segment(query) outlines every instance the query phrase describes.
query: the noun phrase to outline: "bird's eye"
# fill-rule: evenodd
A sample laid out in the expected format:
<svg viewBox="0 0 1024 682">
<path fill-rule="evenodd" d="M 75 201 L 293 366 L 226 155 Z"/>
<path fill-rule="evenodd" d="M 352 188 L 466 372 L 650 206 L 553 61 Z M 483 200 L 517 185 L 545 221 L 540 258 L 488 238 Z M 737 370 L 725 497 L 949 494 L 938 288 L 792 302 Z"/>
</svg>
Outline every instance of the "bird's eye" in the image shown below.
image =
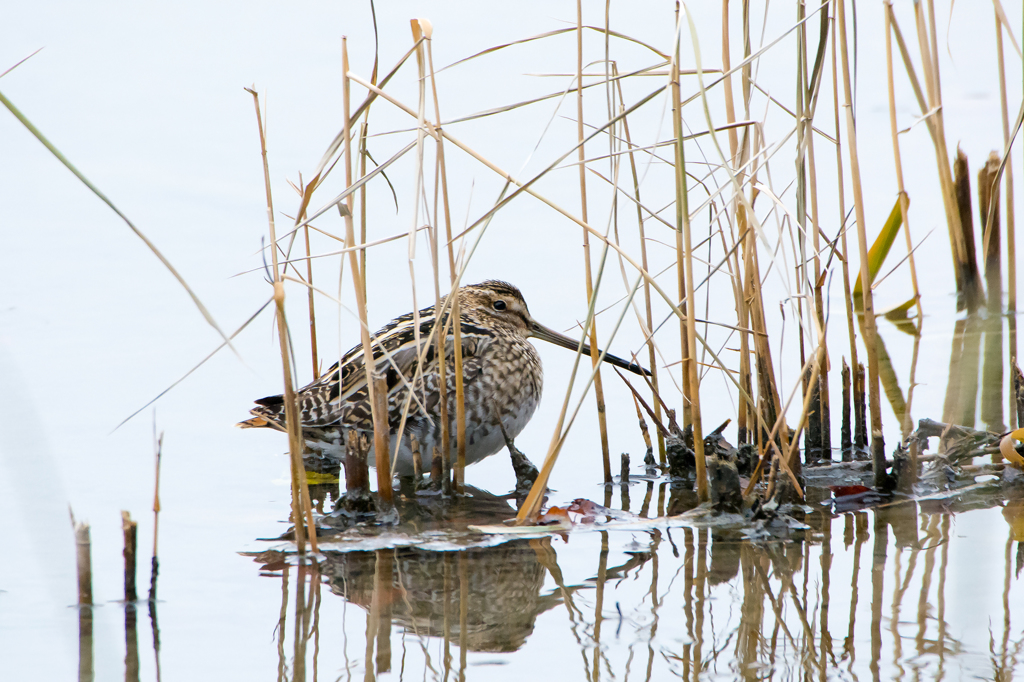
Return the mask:
<svg viewBox="0 0 1024 682">
<path fill-rule="evenodd" d="M 506 310 L 507 307 L 505 301 L 499 299 L 493 302 L 493 306 L 495 310 L 502 311 Z"/>
</svg>

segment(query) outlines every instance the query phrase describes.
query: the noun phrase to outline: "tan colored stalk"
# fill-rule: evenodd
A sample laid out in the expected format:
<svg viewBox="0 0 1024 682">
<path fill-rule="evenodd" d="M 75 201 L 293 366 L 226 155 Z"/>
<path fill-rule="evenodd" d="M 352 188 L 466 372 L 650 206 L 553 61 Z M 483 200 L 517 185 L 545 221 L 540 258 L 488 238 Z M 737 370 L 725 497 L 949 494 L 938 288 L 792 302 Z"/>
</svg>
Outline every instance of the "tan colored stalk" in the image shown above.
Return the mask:
<svg viewBox="0 0 1024 682">
<path fill-rule="evenodd" d="M 678 67 L 680 56 L 681 28 L 679 21 L 679 3 L 677 5 L 676 48 L 672 65 L 673 128 L 676 141 L 675 151 L 676 207 L 677 224 L 676 231 L 677 267 L 684 271 L 680 300 L 684 302 L 685 328 L 681 329 L 684 348 L 682 363 L 684 395 L 684 421 L 688 409 L 692 427 L 696 467 L 696 483 L 698 500 L 702 503 L 709 500 L 699 394 L 699 380 L 696 362 L 696 327 L 693 276 L 693 258 L 682 124 Z M 682 260 L 678 259 L 682 245 Z"/>
<path fill-rule="evenodd" d="M 894 88 L 894 77 L 892 51 L 892 29 L 891 25 L 892 9 L 891 0 L 886 0 L 885 7 L 886 57 L 890 124 L 903 228 L 906 240 L 911 277 L 916 304 L 918 326 L 923 320 L 923 312 L 916 271 L 909 219 L 909 198 L 905 190 L 896 116 Z M 918 465 L 918 443 L 914 438 L 908 442 L 909 448 L 910 465 L 907 478 L 900 483 L 910 486 L 917 477 Z M 908 403 L 903 415 L 901 426 L 902 438 L 907 439 L 913 428 L 913 421 L 909 400 L 912 396 L 913 384 L 910 385 L 908 396 Z M 915 362 L 911 366 L 916 369 L 916 355 L 918 336 L 915 340 Z"/>
<path fill-rule="evenodd" d="M 309 323 L 310 338 L 312 362 L 312 374 L 315 381 L 319 378 L 319 369 L 314 301 L 313 277 L 309 230 L 309 225 L 307 224 L 303 227 L 306 254 L 307 258 L 306 263 L 307 267 L 308 297 Z"/>
<path fill-rule="evenodd" d="M 726 74 L 723 83 L 727 123 L 730 126 L 736 123 L 736 119 L 731 77 L 731 62 L 729 36 L 729 0 L 723 0 L 722 19 L 722 71 Z M 737 327 L 747 329 L 749 316 L 743 284 L 743 277 L 738 250 L 733 253 L 733 275 L 732 280 L 737 312 Z M 740 383 L 746 390 L 750 379 L 749 334 L 742 330 L 739 334 L 740 350 Z M 747 442 L 748 426 L 748 402 L 741 397 L 737 422 L 738 434 L 738 445 Z M 734 218 L 737 225 L 738 239 L 744 239 L 747 228 L 745 210 L 739 197 L 734 194 L 732 203 Z M 739 142 L 736 130 L 729 128 L 730 163 L 736 164 L 739 152 Z M 744 131 L 744 152 L 747 148 L 748 133 Z M 741 186 L 743 182 L 742 173 L 737 173 Z M 744 3 L 744 10 L 749 8 Z"/>
<path fill-rule="evenodd" d="M 929 107 L 926 112 L 934 127 L 934 140 L 941 189 L 953 253 L 958 293 L 962 295 L 964 305 L 972 312 L 980 305 L 982 297 L 980 279 L 976 262 L 970 258 L 960 214 L 955 185 L 949 163 L 950 156 L 946 145 L 936 42 L 933 3 L 929 2 L 931 32 L 926 28 L 922 2 L 915 2 L 914 7 Z"/>
<path fill-rule="evenodd" d="M 851 367 L 854 372 L 859 364 L 856 340 L 855 309 L 853 301 L 849 263 L 849 251 L 847 241 L 847 236 L 843 165 L 842 160 L 841 125 L 840 120 L 839 85 L 836 26 L 833 20 L 832 27 L 832 36 L 831 59 L 832 63 L 834 119 L 836 146 L 837 197 L 844 294 L 846 307 Z"/>
<path fill-rule="evenodd" d="M 1012 167 L 1012 155 L 1007 155 L 1004 173 L 1006 178 L 1005 189 L 1005 223 L 1007 262 L 1007 317 L 1009 328 L 1009 368 L 1015 368 L 1017 363 L 1016 314 L 1017 305 L 1016 278 L 1014 189 Z M 996 41 L 1004 148 L 1008 148 L 1010 141 L 1010 125 L 1008 112 L 1003 39 L 1004 24 L 1000 18 L 999 6 L 997 5 Z M 1009 424 L 1018 426 L 1013 391 L 1010 392 Z M 1005 26 L 1006 30 L 1010 31 L 1009 26 Z"/>
<path fill-rule="evenodd" d="M 153 548 L 151 560 L 151 567 L 150 586 L 147 599 L 152 607 L 156 600 L 156 586 L 159 567 L 158 550 L 159 514 L 161 507 L 159 493 L 160 467 L 162 456 L 162 449 L 163 433 L 156 437 L 156 426 L 154 421 L 155 476 L 154 489 L 154 496 L 152 508 L 154 515 L 153 538 Z"/>
<path fill-rule="evenodd" d="M 374 429 L 374 445 L 379 499 L 385 507 L 392 507 L 392 487 L 389 473 L 390 433 L 386 414 L 381 414 L 376 400 L 374 380 L 374 359 L 367 320 L 368 313 L 365 294 L 365 279 L 360 267 L 358 253 L 355 249 L 349 252 L 349 264 L 352 275 L 360 323 L 360 332 L 363 351 L 365 375 Z M 352 137 L 350 133 L 350 80 L 348 76 L 348 61 L 347 38 L 342 38 L 343 93 L 343 123 L 345 179 L 346 186 L 352 186 Z M 346 238 L 346 247 L 351 248 L 355 241 L 353 218 L 353 197 L 351 193 L 347 199 L 348 212 L 345 216 Z"/>
<path fill-rule="evenodd" d="M 687 263 L 683 232 L 683 226 L 688 220 L 688 202 L 684 202 L 686 182 L 682 147 L 683 141 L 679 68 L 681 32 L 680 16 L 680 2 L 676 2 L 676 44 L 670 69 L 674 149 L 675 193 L 676 222 L 674 226 L 675 240 L 677 298 L 682 315 L 679 316 L 681 353 L 681 382 L 683 398 L 682 424 L 684 428 L 692 422 L 692 397 L 693 389 L 691 385 L 689 367 L 692 357 L 689 353 L 688 332 L 688 310 L 693 307 L 686 295 L 686 273 Z"/>
<path fill-rule="evenodd" d="M 729 33 L 729 0 L 722 0 L 722 70 L 725 75 L 723 82 L 724 99 L 728 125 L 736 122 L 734 102 L 731 78 L 731 69 Z M 738 137 L 735 129 L 729 128 L 728 133 L 730 152 L 730 163 L 735 163 L 738 149 Z"/>
<path fill-rule="evenodd" d="M 577 122 L 579 174 L 581 205 L 581 217 L 584 222 L 588 222 L 588 217 L 586 183 L 585 148 L 582 75 L 583 65 L 582 0 L 577 0 Z M 606 484 L 612 482 L 609 445 L 606 418 L 606 410 L 600 371 L 598 366 L 600 353 L 598 345 L 596 319 L 590 325 L 590 342 L 592 367 L 596 373 L 594 385 L 602 452 L 602 460 L 604 471 L 604 480 Z M 586 293 L 588 302 L 594 297 L 593 277 L 591 269 L 589 234 L 585 229 L 583 235 L 583 249 Z"/>
<path fill-rule="evenodd" d="M 914 295 L 918 314 L 918 321 L 922 319 L 923 313 L 916 270 L 914 251 L 909 222 L 909 198 L 905 190 L 902 168 L 902 164 L 895 107 L 893 62 L 892 55 L 892 34 L 891 25 L 893 8 L 890 0 L 885 0 L 886 54 L 890 124 L 902 219 L 908 254 L 908 258 Z M 905 428 L 904 437 L 910 433 Z M 910 420 L 909 413 L 906 420 Z M 909 425 L 912 429 L 912 420 Z"/>
<path fill-rule="evenodd" d="M 628 124 L 628 118 L 622 117 L 623 133 L 627 145 L 636 202 L 641 259 L 641 267 L 648 271 L 647 241 L 640 197 L 640 188 L 635 156 Z M 647 340 L 649 368 L 651 372 L 650 380 L 654 393 L 659 393 L 656 347 L 653 340 L 653 319 L 650 286 L 645 280 L 644 285 L 644 304 L 645 318 L 641 325 Z M 659 462 L 663 465 L 667 465 L 664 434 L 656 428 L 656 434 L 658 445 Z M 654 416 L 657 421 L 661 423 L 661 401 L 654 400 Z M 620 88 L 619 97 L 621 102 L 622 96 Z"/>
<path fill-rule="evenodd" d="M 284 380 L 284 398 L 286 429 L 288 434 L 291 469 L 292 502 L 295 539 L 298 552 L 304 555 L 307 529 L 313 552 L 318 550 L 306 475 L 302 457 L 304 447 L 301 432 L 301 420 L 294 390 L 287 324 L 284 305 L 285 293 L 280 271 L 265 133 L 257 93 L 251 89 L 246 89 L 253 95 L 259 133 L 264 175 L 274 280 L 274 299 L 277 310 L 276 316 Z"/>
<path fill-rule="evenodd" d="M 457 460 L 456 475 L 457 492 L 463 493 L 466 452 L 466 416 L 464 394 L 463 362 L 461 336 L 461 314 L 458 296 L 454 294 L 451 298 L 451 311 L 454 351 L 454 368 L 456 388 L 456 420 Z M 452 291 L 457 291 L 459 284 L 452 237 L 451 216 L 447 183 L 443 135 L 436 135 L 438 165 L 443 212 L 445 224 L 450 277 Z M 432 56 L 432 43 L 431 36 L 428 32 L 426 39 L 428 64 L 436 121 L 441 121 L 434 66 Z"/>
<path fill-rule="evenodd" d="M 849 142 L 848 149 L 851 166 L 851 180 L 854 196 L 858 241 L 860 256 L 861 281 L 865 283 L 863 290 L 864 313 L 862 331 L 868 357 L 868 384 L 871 421 L 871 449 L 875 487 L 881 487 L 885 479 L 885 464 L 884 441 L 882 429 L 876 337 L 877 333 L 871 286 L 872 281 L 869 267 L 865 217 L 855 125 L 852 106 L 851 82 L 847 43 L 844 1 L 838 0 L 837 5 L 837 30 L 839 34 L 840 59 L 843 77 L 844 107 L 846 111 L 846 125 Z"/>
</svg>

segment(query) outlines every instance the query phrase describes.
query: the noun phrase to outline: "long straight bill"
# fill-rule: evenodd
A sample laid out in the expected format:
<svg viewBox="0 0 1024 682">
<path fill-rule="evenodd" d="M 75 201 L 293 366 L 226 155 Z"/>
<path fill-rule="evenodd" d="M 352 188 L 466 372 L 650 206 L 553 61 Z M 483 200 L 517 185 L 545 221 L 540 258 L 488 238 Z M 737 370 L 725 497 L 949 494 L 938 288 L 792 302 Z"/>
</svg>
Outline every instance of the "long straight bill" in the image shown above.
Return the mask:
<svg viewBox="0 0 1024 682">
<path fill-rule="evenodd" d="M 580 347 L 580 342 L 550 329 L 534 321 L 530 331 L 530 336 L 540 339 L 576 352 Z M 635 363 L 629 362 L 611 354 L 603 354 L 604 361 L 639 375 L 651 375 L 650 371 Z M 582 346 L 582 354 L 591 355 L 591 349 L 585 342 Z M 599 354 L 604 353 L 599 350 Z"/>
</svg>

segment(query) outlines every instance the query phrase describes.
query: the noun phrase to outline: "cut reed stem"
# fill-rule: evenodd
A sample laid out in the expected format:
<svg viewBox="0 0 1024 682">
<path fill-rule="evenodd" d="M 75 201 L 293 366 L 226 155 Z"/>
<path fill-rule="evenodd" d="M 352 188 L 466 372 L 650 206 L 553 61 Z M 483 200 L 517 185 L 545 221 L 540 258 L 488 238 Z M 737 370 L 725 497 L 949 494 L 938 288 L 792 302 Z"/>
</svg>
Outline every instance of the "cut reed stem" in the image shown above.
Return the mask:
<svg viewBox="0 0 1024 682">
<path fill-rule="evenodd" d="M 137 601 L 136 576 L 137 522 L 132 520 L 128 511 L 122 511 L 122 528 L 124 540 L 123 556 L 124 560 L 124 601 L 130 604 Z"/>
</svg>

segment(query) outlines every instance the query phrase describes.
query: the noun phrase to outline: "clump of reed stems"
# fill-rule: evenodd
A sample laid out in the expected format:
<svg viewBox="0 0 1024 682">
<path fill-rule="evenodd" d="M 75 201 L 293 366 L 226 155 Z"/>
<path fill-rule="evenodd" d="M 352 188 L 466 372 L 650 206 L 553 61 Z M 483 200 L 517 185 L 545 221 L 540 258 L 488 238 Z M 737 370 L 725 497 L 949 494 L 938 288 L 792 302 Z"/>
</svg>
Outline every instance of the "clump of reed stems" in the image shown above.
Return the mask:
<svg viewBox="0 0 1024 682">
<path fill-rule="evenodd" d="M 832 274 L 842 274 L 849 353 L 842 352 L 842 459 L 870 454 L 876 487 L 888 486 L 881 385 L 894 408 L 903 439 L 910 435 L 913 386 L 904 399 L 880 335 L 874 298 L 880 264 L 897 229 L 904 231 L 911 290 L 898 312 L 919 337 L 923 317 L 900 141 L 895 105 L 897 90 L 894 57 L 897 49 L 935 151 L 939 195 L 949 230 L 954 273 L 962 306 L 975 311 L 984 292 L 974 253 L 966 158 L 947 153 L 933 1 L 923 0 L 913 10 L 923 80 L 919 79 L 891 3 L 885 2 L 886 79 L 896 181 L 894 207 L 884 249 L 873 248 L 862 176 L 873 166 L 859 153 L 847 3 L 797 4 L 796 23 L 757 46 L 751 34 L 752 9 L 721 3 L 721 65 L 705 69 L 696 26 L 684 3 L 677 3 L 672 46 L 664 50 L 613 30 L 607 12 L 603 28 L 586 24 L 583 3 L 577 1 L 576 26 L 492 47 L 446 68 L 573 32 L 575 69 L 556 76 L 568 79 L 562 91 L 451 121 L 443 120 L 432 51 L 433 27 L 426 19 L 411 20 L 413 44 L 391 70 L 378 79 L 376 56 L 369 79 L 350 69 L 347 42 L 343 42 L 344 122 L 303 190 L 296 225 L 308 235 L 310 197 L 340 163 L 344 192 L 332 204 L 342 208 L 345 249 L 365 357 L 373 342 L 367 322 L 367 260 L 367 188 L 376 172 L 366 173 L 370 105 L 378 100 L 408 115 L 415 140 L 382 166 L 415 151 L 408 273 L 415 279 L 415 232 L 426 225 L 435 306 L 462 284 L 462 277 L 493 216 L 527 193 L 583 232 L 583 285 L 589 306 L 581 327 L 593 350 L 590 371 L 581 373 L 587 391 L 594 385 L 604 482 L 612 481 L 606 391 L 598 367 L 597 318 L 609 286 L 602 276 L 609 251 L 619 261 L 625 292 L 623 310 L 634 305 L 652 370 L 653 410 L 661 466 L 666 465 L 667 410 L 679 410 L 682 426 L 692 432 L 698 500 L 708 499 L 702 420 L 702 387 L 721 375 L 737 407 L 737 444 L 755 443 L 758 461 L 746 492 L 768 496 L 783 488 L 802 495 L 802 466 L 832 457 L 830 358 L 837 344 L 826 301 Z M 508 115 L 516 109 L 554 100 L 574 109 L 574 135 L 566 137 L 554 161 L 529 177 L 518 178 L 453 133 L 461 121 Z M 431 479 L 438 488 L 461 494 L 465 480 L 465 411 L 458 324 L 431 330 L 428 340 L 437 352 L 454 338 L 455 353 L 434 352 L 442 377 L 452 361 L 457 378 L 452 415 L 445 386 L 441 398 L 442 444 L 432 455 Z M 456 152 L 503 178 L 505 190 L 458 234 L 452 233 L 447 160 Z M 992 157 L 979 180 L 986 282 L 993 311 L 1001 298 L 997 222 L 1000 172 L 1011 175 L 1010 164 Z M 756 82 L 759 59 L 786 39 L 797 47 L 796 96 L 792 111 Z M 582 403 L 572 404 L 569 386 L 536 482 L 517 515 L 520 524 L 536 520 L 551 473 Z M 383 387 L 367 366 L 374 425 L 378 499 L 385 508 L 391 504 L 390 458 Z M 671 118 L 671 136 L 646 146 L 637 134 L 645 107 L 661 100 Z M 791 138 L 767 140 L 765 122 L 754 119 L 760 99 L 791 117 Z M 538 180 L 571 166 L 578 176 L 578 198 L 561 199 L 540 188 Z M 772 158 L 780 148 L 793 149 L 796 164 L 792 198 L 772 180 Z M 715 314 L 704 292 L 721 277 L 729 278 L 735 305 L 734 321 Z M 646 67 L 626 72 L 612 55 L 615 40 L 643 47 L 654 57 Z M 1011 186 L 1006 190 L 1009 310 L 1016 307 Z M 415 55 L 415 104 L 403 103 L 401 90 L 388 82 Z M 620 235 L 618 202 L 635 204 L 637 249 Z M 605 120 L 588 120 L 586 89 L 603 86 L 608 104 Z M 1003 18 L 996 13 L 1005 144 L 1010 144 L 1002 44 Z M 816 154 L 831 146 L 836 154 L 835 185 L 824 185 Z M 777 331 L 776 295 L 781 289 L 797 331 Z M 587 63 L 584 36 L 590 31 L 604 38 L 604 58 Z M 606 185 L 611 198 L 606 232 L 597 228 L 594 206 Z M 668 168 L 670 192 L 644 186 L 656 163 Z M 649 83 L 652 74 L 664 81 L 631 101 L 624 84 Z M 312 266 L 300 283 L 307 288 L 311 330 L 315 338 Z M 782 370 L 798 355 L 800 371 L 795 385 L 786 383 Z M 838 213 L 830 219 L 818 207 L 828 193 L 837 199 Z M 817 104 L 830 85 L 833 112 L 819 116 Z M 725 104 L 725 125 L 711 117 L 713 97 Z M 703 111 L 707 131 L 694 132 L 692 111 Z M 366 89 L 364 102 L 352 109 L 352 85 Z M 607 138 L 608 155 L 593 156 L 597 138 Z M 912 473 L 918 469 L 916 443 L 908 443 Z M 628 183 L 619 184 L 620 162 L 629 161 Z M 713 324 L 728 330 L 725 343 L 712 330 Z M 449 320 L 458 318 L 457 301 L 452 296 Z M 597 170 L 595 161 L 608 159 L 609 173 Z M 350 481 L 352 488 L 369 488 L 362 479 Z M 848 249 L 847 230 L 856 240 L 856 249 Z M 718 160 L 708 160 L 707 146 L 717 151 Z M 607 347 L 619 327 L 600 340 Z M 447 452 L 454 431 L 457 452 Z M 799 437 L 804 436 L 804 458 L 799 457 Z M 645 445 L 653 453 L 654 443 L 645 432 Z M 578 214 L 565 206 L 579 200 Z M 629 475 L 623 458 L 620 480 Z M 702 302 L 710 319 L 699 318 Z M 574 364 L 571 383 L 581 376 Z"/>
</svg>

